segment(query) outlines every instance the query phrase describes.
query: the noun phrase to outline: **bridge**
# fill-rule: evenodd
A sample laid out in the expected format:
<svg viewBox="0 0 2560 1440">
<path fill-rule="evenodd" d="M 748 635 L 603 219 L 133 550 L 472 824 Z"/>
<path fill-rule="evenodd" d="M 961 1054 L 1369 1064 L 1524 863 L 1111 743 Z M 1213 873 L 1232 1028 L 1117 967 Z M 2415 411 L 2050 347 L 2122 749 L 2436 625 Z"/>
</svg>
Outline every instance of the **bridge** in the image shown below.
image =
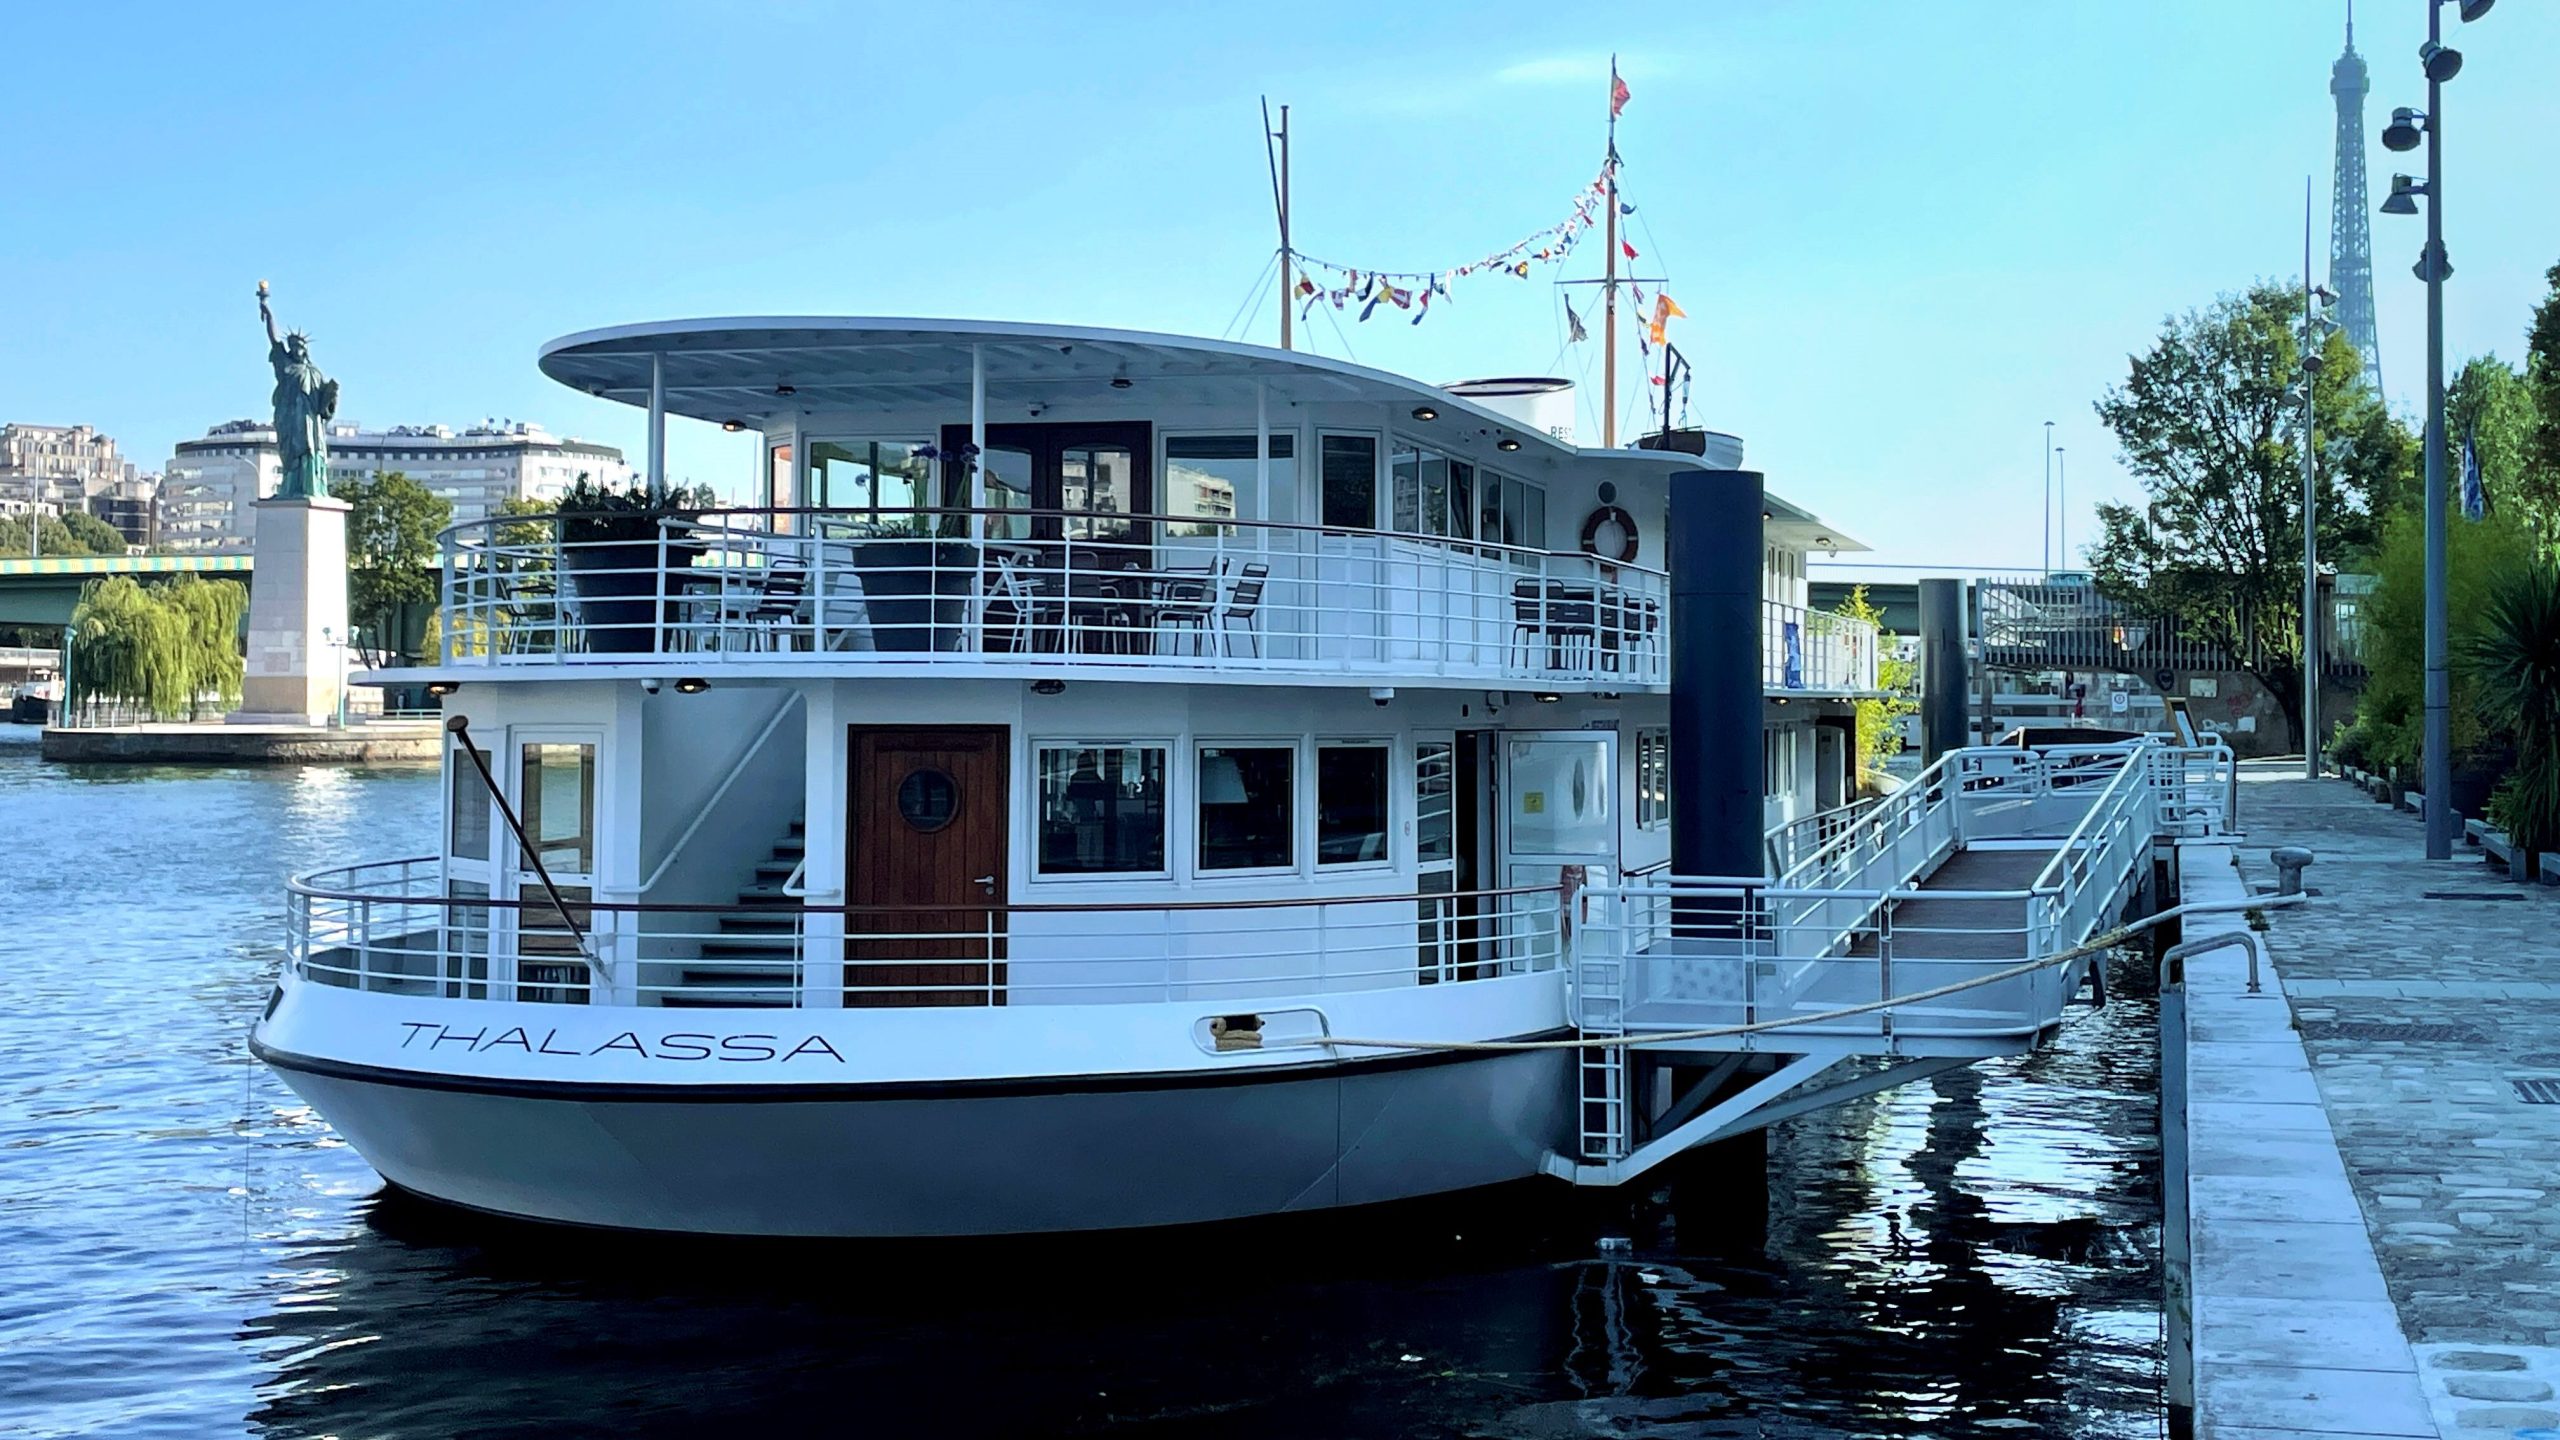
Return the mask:
<svg viewBox="0 0 2560 1440">
<path fill-rule="evenodd" d="M 0 559 L 0 625 L 31 626 L 66 626 L 83 588 L 92 580 L 120 574 L 146 578 L 190 573 L 228 576 L 249 584 L 254 564 L 248 554 L 172 554 L 106 557 L 52 557 Z"/>
<path fill-rule="evenodd" d="M 1620 1185 L 1679 1152 L 1988 1057 L 2025 1053 L 2051 1040 L 2123 920 L 2155 908 L 2159 867 L 2178 842 L 2228 834 L 2236 805 L 2236 764 L 2225 746 L 2178 747 L 2152 740 L 2123 745 L 1953 750 L 1907 786 L 1771 876 L 1654 878 L 1587 892 L 1572 951 L 1582 1110 L 1580 1158 L 1549 1157 L 1548 1172 L 1584 1185 Z"/>
</svg>

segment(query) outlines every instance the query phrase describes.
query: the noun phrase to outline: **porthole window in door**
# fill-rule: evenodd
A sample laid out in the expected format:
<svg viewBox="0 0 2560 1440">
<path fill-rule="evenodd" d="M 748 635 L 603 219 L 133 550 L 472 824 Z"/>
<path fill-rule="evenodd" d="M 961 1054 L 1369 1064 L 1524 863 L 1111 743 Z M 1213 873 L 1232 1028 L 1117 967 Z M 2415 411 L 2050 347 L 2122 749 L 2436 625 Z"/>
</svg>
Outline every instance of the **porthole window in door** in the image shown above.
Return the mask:
<svg viewBox="0 0 2560 1440">
<path fill-rule="evenodd" d="M 916 831 L 928 833 L 945 828 L 956 817 L 958 802 L 958 784 L 947 772 L 929 767 L 921 767 L 909 772 L 899 785 L 896 798 L 898 813 Z"/>
</svg>

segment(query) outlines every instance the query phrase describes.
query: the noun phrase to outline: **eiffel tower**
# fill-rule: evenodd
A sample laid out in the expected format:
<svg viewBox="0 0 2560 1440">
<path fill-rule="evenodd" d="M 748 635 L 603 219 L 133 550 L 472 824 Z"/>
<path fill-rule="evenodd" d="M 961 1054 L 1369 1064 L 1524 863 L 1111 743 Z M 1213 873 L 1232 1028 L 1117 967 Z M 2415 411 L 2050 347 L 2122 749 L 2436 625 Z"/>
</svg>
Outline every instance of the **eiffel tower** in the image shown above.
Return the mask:
<svg viewBox="0 0 2560 1440">
<path fill-rule="evenodd" d="M 2330 87 L 2337 113 L 2329 285 L 2338 297 L 2338 319 L 2363 359 L 2366 378 L 2377 395 L 2383 393 L 2372 285 L 2363 108 L 2369 85 L 2366 63 L 2353 46 L 2352 0 L 2348 2 L 2345 51 L 2333 65 Z"/>
</svg>

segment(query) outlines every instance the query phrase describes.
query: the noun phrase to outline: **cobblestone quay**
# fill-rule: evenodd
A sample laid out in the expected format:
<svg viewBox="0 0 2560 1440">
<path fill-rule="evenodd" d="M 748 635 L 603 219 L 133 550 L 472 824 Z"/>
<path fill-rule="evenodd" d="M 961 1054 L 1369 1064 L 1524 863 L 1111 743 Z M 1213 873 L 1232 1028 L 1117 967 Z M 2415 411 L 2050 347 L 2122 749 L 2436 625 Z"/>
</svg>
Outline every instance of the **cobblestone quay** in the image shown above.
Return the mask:
<svg viewBox="0 0 2560 1440">
<path fill-rule="evenodd" d="M 2298 762 L 2243 766 L 2241 872 L 2252 885 L 2272 887 L 2271 847 L 2297 844 L 2317 853 L 2305 880 L 2319 895 L 2306 907 L 2269 913 L 2272 954 L 2402 1328 L 2416 1351 L 2435 1420 L 2446 1435 L 2502 1435 L 2560 1426 L 2560 1183 L 2560 890 L 2513 882 L 2470 847 L 2449 861 L 2425 861 L 2420 819 L 2375 802 L 2342 779 L 2303 780 Z"/>
</svg>

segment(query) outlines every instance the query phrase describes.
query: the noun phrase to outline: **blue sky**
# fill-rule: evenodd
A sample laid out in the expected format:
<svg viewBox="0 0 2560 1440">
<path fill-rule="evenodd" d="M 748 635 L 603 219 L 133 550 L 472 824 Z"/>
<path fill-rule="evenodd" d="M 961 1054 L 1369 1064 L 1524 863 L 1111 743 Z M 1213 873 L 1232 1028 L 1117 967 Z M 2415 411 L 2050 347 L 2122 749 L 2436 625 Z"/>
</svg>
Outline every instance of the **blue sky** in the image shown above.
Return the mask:
<svg viewBox="0 0 2560 1440">
<path fill-rule="evenodd" d="M 1610 13 L 1543 5 L 686 5 L 15 5 L 0 13 L 0 51 L 18 58 L 0 138 L 0 191 L 18 201 L 0 235 L 0 419 L 101 425 L 149 469 L 210 423 L 263 411 L 268 386 L 252 294 L 262 276 L 345 389 L 344 416 L 373 425 L 510 416 L 641 450 L 638 415 L 554 386 L 532 364 L 543 340 L 593 326 L 703 314 L 950 314 L 1221 334 L 1274 246 L 1255 97 L 1293 105 L 1298 244 L 1353 265 L 1450 267 L 1560 218 L 1600 160 L 1607 56 L 1615 48 L 1634 92 L 1619 135 L 1645 269 L 1671 276 L 1700 419 L 1745 437 L 1754 466 L 1896 562 L 2011 567 L 2037 558 L 2045 419 L 2069 453 L 2072 546 L 2093 535 L 2092 502 L 2132 493 L 2089 406 L 2169 313 L 2299 265 L 2303 176 L 2318 175 L 2323 253 L 2339 5 L 2322 0 L 1714 2 Z M 2449 352 L 2515 355 L 2560 237 L 2549 137 L 2560 132 L 2560 14 L 2512 0 L 2454 36 L 2470 63 L 2449 91 Z M 1429 378 L 1598 366 L 1589 348 L 1565 352 L 1549 271 L 1530 281 L 1473 278 L 1423 324 L 1344 325 L 1357 360 Z M 2389 398 L 2412 412 L 2424 377 L 2417 221 L 2375 217 L 2377 290 Z M 2366 0 L 2357 39 L 2375 74 L 2369 117 L 2418 101 L 2419 0 Z M 670 436 L 676 472 L 732 487 L 750 466 L 739 438 L 680 423 Z M 2375 198 L 2395 160 L 2373 145 Z M 1314 348 L 1345 351 L 1320 318 Z M 1276 338 L 1267 306 L 1248 338 Z"/>
</svg>

